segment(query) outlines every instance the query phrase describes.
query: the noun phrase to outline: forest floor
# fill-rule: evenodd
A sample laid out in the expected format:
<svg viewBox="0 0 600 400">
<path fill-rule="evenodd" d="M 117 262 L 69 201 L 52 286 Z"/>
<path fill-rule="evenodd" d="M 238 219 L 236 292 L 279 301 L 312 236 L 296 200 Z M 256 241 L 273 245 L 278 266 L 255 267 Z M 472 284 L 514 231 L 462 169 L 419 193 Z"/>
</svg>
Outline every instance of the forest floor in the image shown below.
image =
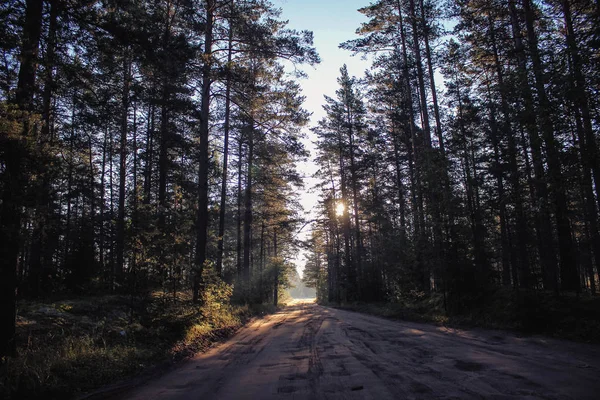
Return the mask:
<svg viewBox="0 0 600 400">
<path fill-rule="evenodd" d="M 443 296 L 439 294 L 414 296 L 405 298 L 393 303 L 350 303 L 332 306 L 339 308 L 394 319 L 433 323 L 437 325 L 458 328 L 480 328 L 509 330 L 525 335 L 538 334 L 557 338 L 589 343 L 600 343 L 600 296 L 579 295 L 569 293 L 556 297 L 552 293 L 536 291 L 519 291 L 500 289 L 475 302 L 463 311 L 458 311 L 449 314 L 445 311 Z"/>
<path fill-rule="evenodd" d="M 305 302 L 295 304 L 248 325 L 227 341 L 191 359 L 180 367 L 145 385 L 115 397 L 114 400 L 217 399 L 379 399 L 597 399 L 600 392 L 600 346 L 535 336 L 521 337 L 504 331 L 492 330 L 461 330 L 420 323 L 395 321 L 370 315 L 325 307 Z"/>
<path fill-rule="evenodd" d="M 43 302 L 23 301 L 19 303 L 17 321 L 18 358 L 7 359 L 0 366 L 0 399 L 70 399 L 116 382 L 124 382 L 125 386 L 131 383 L 130 379 L 135 376 L 148 378 L 171 368 L 178 362 L 208 348 L 212 344 L 230 336 L 254 317 L 276 311 L 272 306 L 229 306 L 213 302 L 200 307 L 192 303 L 189 294 L 178 293 L 175 301 L 172 296 L 159 292 L 142 299 L 132 299 L 127 296 L 90 296 Z"/>
</svg>

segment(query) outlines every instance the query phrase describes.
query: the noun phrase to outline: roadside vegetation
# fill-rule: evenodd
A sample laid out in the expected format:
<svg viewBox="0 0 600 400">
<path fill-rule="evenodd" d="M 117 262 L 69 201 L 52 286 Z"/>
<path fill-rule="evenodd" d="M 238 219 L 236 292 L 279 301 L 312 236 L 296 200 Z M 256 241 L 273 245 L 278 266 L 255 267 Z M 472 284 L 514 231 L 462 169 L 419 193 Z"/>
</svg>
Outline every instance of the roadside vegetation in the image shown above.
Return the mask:
<svg viewBox="0 0 600 400">
<path fill-rule="evenodd" d="M 206 349 L 212 344 L 230 336 L 253 317 L 273 312 L 276 308 L 271 305 L 230 305 L 231 285 L 219 284 L 205 289 L 204 304 L 193 304 L 191 292 L 166 293 L 158 290 L 138 299 L 123 295 L 109 295 L 59 299 L 44 301 L 24 301 L 19 303 L 17 322 L 17 346 L 19 357 L 4 359 L 0 376 L 0 397 L 7 399 L 65 399 L 77 397 L 106 385 L 129 380 L 136 376 L 149 377 L 164 371 L 175 363 Z"/>
<path fill-rule="evenodd" d="M 414 292 L 410 295 L 399 298 L 394 302 L 367 303 L 361 302 L 334 304 L 329 305 L 342 309 L 375 315 L 387 318 L 429 323 L 458 328 L 478 328 L 510 330 L 526 335 L 541 334 L 557 338 L 592 343 L 600 343 L 600 297 L 565 295 L 557 297 L 550 293 L 539 291 L 519 291 L 499 289 L 476 302 L 471 302 L 469 308 L 450 313 L 445 310 L 443 294 L 437 293 L 426 295 L 422 293 Z"/>
</svg>

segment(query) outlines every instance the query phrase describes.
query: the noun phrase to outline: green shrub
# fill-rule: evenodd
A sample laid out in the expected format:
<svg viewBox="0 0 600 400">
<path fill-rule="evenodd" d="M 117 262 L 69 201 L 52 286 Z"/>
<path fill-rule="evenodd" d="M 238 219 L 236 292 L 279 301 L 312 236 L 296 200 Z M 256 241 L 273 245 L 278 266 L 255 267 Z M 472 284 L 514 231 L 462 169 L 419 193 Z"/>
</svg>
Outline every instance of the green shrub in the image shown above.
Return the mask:
<svg viewBox="0 0 600 400">
<path fill-rule="evenodd" d="M 274 311 L 271 306 L 233 306 L 228 303 L 232 293 L 232 287 L 224 283 L 209 270 L 205 278 L 204 303 L 200 306 L 192 303 L 190 293 L 176 293 L 174 298 L 172 293 L 154 292 L 148 299 L 144 299 L 143 312 L 132 313 L 130 296 L 109 296 L 72 299 L 51 303 L 27 302 L 20 304 L 17 329 L 18 357 L 3 359 L 0 368 L 0 397 L 8 399 L 67 399 L 121 379 L 134 376 L 150 366 L 167 361 L 177 360 L 203 350 L 212 343 L 231 334 L 252 317 Z M 141 305 L 134 305 L 134 309 L 142 309 Z"/>
</svg>

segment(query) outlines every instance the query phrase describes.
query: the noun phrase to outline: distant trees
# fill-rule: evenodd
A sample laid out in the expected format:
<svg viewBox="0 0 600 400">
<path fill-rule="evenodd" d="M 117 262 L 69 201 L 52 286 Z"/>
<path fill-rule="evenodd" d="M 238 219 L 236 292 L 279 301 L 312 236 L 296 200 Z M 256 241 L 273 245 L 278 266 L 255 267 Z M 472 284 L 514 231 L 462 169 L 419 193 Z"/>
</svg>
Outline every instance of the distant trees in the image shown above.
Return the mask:
<svg viewBox="0 0 600 400">
<path fill-rule="evenodd" d="M 124 293 L 143 297 L 150 289 L 171 292 L 192 288 L 195 300 L 202 300 L 204 271 L 214 268 L 224 280 L 241 288 L 239 301 L 273 301 L 278 282 L 275 265 L 284 269 L 296 241 L 295 230 L 300 221 L 293 188 L 301 184 L 294 162 L 307 154 L 299 140 L 300 128 L 308 121 L 298 86 L 281 62 L 317 64 L 318 56 L 312 45 L 312 33 L 288 30 L 271 4 L 262 1 L 224 2 L 216 0 L 93 2 L 71 2 L 64 0 L 27 1 L 0 5 L 3 68 L 0 74 L 0 151 L 2 318 L 0 355 L 14 355 L 15 302 L 18 298 L 44 296 L 56 293 Z M 246 255 L 243 274 L 237 275 L 236 248 Z M 237 223 L 246 233 L 237 247 L 235 231 Z"/>
<path fill-rule="evenodd" d="M 597 47 L 594 41 L 597 8 L 594 2 L 512 0 L 507 2 L 456 1 L 448 3 L 442 11 L 433 1 L 379 0 L 359 10 L 370 19 L 357 30 L 360 37 L 340 45 L 353 52 L 374 54 L 372 67 L 360 84 L 341 70 L 340 93 L 348 81 L 354 82 L 354 97 L 367 99 L 368 107 L 361 114 L 361 136 L 352 140 L 340 133 L 350 131 L 352 124 L 332 113 L 332 99 L 325 98 L 327 118 L 318 125 L 322 219 L 314 234 L 307 280 L 320 289 L 326 277 L 327 298 L 331 301 L 394 299 L 414 291 L 443 293 L 448 311 L 457 311 L 480 298 L 493 287 L 510 286 L 517 288 L 596 293 L 598 289 L 598 205 L 596 156 L 599 119 L 597 96 Z M 443 42 L 443 17 L 455 23 L 453 37 Z M 348 207 L 339 215 L 334 211 L 340 202 Z M 440 94 L 440 73 L 446 89 Z M 353 193 L 352 179 L 359 181 Z"/>
<path fill-rule="evenodd" d="M 318 139 L 319 161 L 326 169 L 321 169 L 320 174 L 327 188 L 329 200 L 328 206 L 332 208 L 331 213 L 336 214 L 333 223 L 340 224 L 341 238 L 343 245 L 335 249 L 340 262 L 339 275 L 335 276 L 333 286 L 337 292 L 334 297 L 344 301 L 354 299 L 363 288 L 358 284 L 364 282 L 363 255 L 359 209 L 359 190 L 363 185 L 361 177 L 364 166 L 360 151 L 362 142 L 366 133 L 364 121 L 366 110 L 357 92 L 357 81 L 349 76 L 345 65 L 340 71 L 341 75 L 338 81 L 340 86 L 335 99 L 326 97 L 325 108 L 327 115 L 314 130 Z"/>
</svg>

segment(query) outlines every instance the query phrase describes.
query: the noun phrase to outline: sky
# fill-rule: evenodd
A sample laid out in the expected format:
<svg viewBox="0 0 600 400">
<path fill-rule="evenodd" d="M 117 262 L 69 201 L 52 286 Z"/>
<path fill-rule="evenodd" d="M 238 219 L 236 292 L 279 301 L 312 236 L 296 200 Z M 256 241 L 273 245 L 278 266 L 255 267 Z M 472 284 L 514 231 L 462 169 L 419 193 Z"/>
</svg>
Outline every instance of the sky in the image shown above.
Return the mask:
<svg viewBox="0 0 600 400">
<path fill-rule="evenodd" d="M 300 81 L 303 93 L 306 98 L 304 105 L 305 109 L 312 113 L 310 124 L 305 130 L 307 137 L 304 143 L 314 156 L 313 136 L 308 128 L 315 125 L 325 114 L 322 108 L 324 101 L 323 95 L 333 97 L 338 86 L 337 81 L 340 68 L 346 63 L 350 75 L 361 76 L 369 65 L 368 61 L 362 60 L 360 56 L 353 56 L 350 52 L 337 48 L 340 43 L 357 37 L 355 32 L 362 22 L 366 22 L 366 18 L 356 10 L 369 4 L 370 0 L 273 0 L 274 4 L 282 9 L 282 19 L 289 21 L 288 28 L 300 30 L 309 30 L 314 32 L 314 44 L 321 58 L 321 63 L 314 67 L 307 67 L 303 68 L 309 77 Z M 307 213 L 317 208 L 318 196 L 309 189 L 317 182 L 309 178 L 318 168 L 310 161 L 301 163 L 298 168 L 305 177 L 305 187 L 300 194 L 301 198 L 301 203 Z M 300 253 L 294 261 L 298 271 L 301 275 L 304 264 L 304 254 Z M 298 237 L 306 238 L 311 228 L 307 226 Z"/>
</svg>

